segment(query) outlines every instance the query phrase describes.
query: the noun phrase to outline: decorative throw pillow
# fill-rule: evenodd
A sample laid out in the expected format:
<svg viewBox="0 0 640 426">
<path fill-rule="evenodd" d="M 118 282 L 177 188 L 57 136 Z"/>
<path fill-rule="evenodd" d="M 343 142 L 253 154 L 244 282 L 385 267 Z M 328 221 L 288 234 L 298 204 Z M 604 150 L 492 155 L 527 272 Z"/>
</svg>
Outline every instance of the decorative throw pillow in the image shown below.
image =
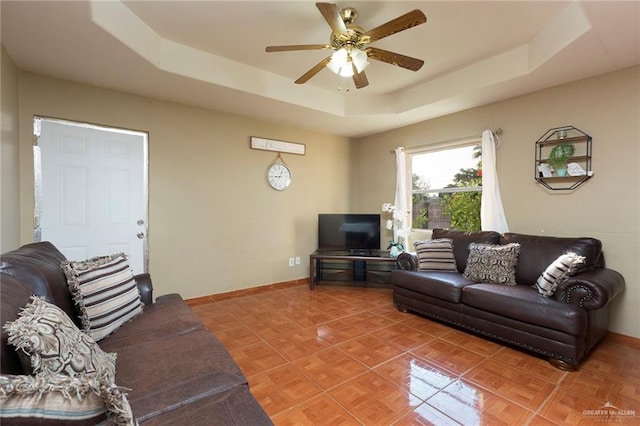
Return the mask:
<svg viewBox="0 0 640 426">
<path fill-rule="evenodd" d="M 471 243 L 469 246 L 469 256 L 467 261 L 467 265 L 463 274 L 465 278 L 475 282 L 480 282 L 509 285 L 511 286 L 516 285 L 515 270 L 520 250 L 520 243 L 513 243 L 502 245 L 492 245 L 477 243 Z"/>
<path fill-rule="evenodd" d="M 453 240 L 447 238 L 430 240 L 416 241 L 414 245 L 418 259 L 418 271 L 457 271 L 456 263 L 453 252 Z"/>
<path fill-rule="evenodd" d="M 97 342 L 112 333 L 129 320 L 142 313 L 143 307 L 141 297 L 125 254 L 120 253 L 115 255 L 97 257 L 84 261 L 64 261 L 62 265 L 71 292 L 79 309 L 82 323 L 85 332 L 89 333 Z"/>
<path fill-rule="evenodd" d="M 16 320 L 5 324 L 4 328 L 8 333 L 8 343 L 15 347 L 19 351 L 27 355 L 30 365 L 25 365 L 25 370 L 33 369 L 34 373 L 38 373 L 47 371 L 74 376 L 93 372 L 99 378 L 114 381 L 115 375 L 117 354 L 104 352 L 90 336 L 80 331 L 64 311 L 55 305 L 48 303 L 42 298 L 33 296 L 31 302 L 23 308 Z"/>
<path fill-rule="evenodd" d="M 554 294 L 559 283 L 563 281 L 569 276 L 574 274 L 580 264 L 584 263 L 585 257 L 572 252 L 560 255 L 554 262 L 553 261 L 539 277 L 536 282 L 535 286 L 540 294 L 546 297 L 550 297 Z"/>
<path fill-rule="evenodd" d="M 132 412 L 126 396 L 121 389 L 111 383 L 97 380 L 95 375 L 73 377 L 47 372 L 32 376 L 18 376 L 4 375 L 0 376 L 0 424 L 26 424 L 35 425 L 39 424 L 94 425 L 108 423 L 118 425 L 135 425 Z"/>
</svg>

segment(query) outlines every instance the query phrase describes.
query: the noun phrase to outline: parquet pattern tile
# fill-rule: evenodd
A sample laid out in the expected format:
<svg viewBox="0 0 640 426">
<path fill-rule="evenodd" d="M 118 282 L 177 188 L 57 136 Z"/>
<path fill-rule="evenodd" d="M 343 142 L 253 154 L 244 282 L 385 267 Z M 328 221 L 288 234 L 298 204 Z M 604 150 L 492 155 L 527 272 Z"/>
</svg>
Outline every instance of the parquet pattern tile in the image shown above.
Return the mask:
<svg viewBox="0 0 640 426">
<path fill-rule="evenodd" d="M 329 426 L 348 425 L 358 424 L 359 422 L 330 397 L 323 394 L 323 395 L 313 398 L 289 411 L 285 413 L 275 416 L 273 419 L 275 426 L 287 426 L 316 425 L 320 424 Z"/>
<path fill-rule="evenodd" d="M 231 350 L 260 342 L 262 340 L 248 328 L 241 324 L 237 326 L 226 329 L 213 332 L 228 350 Z"/>
<path fill-rule="evenodd" d="M 536 377 L 550 382 L 557 385 L 562 382 L 569 373 L 554 367 L 547 362 L 543 361 L 536 357 L 530 356 L 523 356 L 523 353 L 517 350 L 506 347 L 505 346 L 492 357 L 492 359 L 514 368 L 522 372 L 534 375 Z"/>
<path fill-rule="evenodd" d="M 477 354 L 464 348 L 440 339 L 435 339 L 430 342 L 426 343 L 410 351 L 414 354 L 422 358 L 457 374 L 461 375 L 473 368 L 486 358 L 481 355 Z"/>
<path fill-rule="evenodd" d="M 397 323 L 388 327 L 372 332 L 373 335 L 387 342 L 388 343 L 406 351 L 416 348 L 433 339 L 433 337 L 425 333 L 405 326 Z"/>
<path fill-rule="evenodd" d="M 315 383 L 325 390 L 330 389 L 368 370 L 368 367 L 351 357 L 337 348 L 332 347 L 295 361 L 293 364 Z"/>
<path fill-rule="evenodd" d="M 503 398 L 494 393 L 487 391 L 464 380 L 457 380 L 429 399 L 428 403 L 451 418 L 465 425 L 478 424 L 496 424 L 519 425 L 526 424 L 532 413 L 526 409 Z"/>
<path fill-rule="evenodd" d="M 419 405 L 422 401 L 414 397 L 397 385 L 373 372 L 367 372 L 350 381 L 343 384 L 328 392 L 339 404 L 347 408 L 351 414 L 364 424 L 379 425 L 388 425 L 403 414 L 407 408 Z"/>
<path fill-rule="evenodd" d="M 297 368 L 290 364 L 286 364 L 264 373 L 254 375 L 249 377 L 249 383 L 251 387 L 251 391 L 261 404 L 267 413 L 271 416 L 281 412 L 290 407 L 300 404 L 313 397 L 318 395 L 322 392 L 320 388 L 303 375 Z"/>
<path fill-rule="evenodd" d="M 481 387 L 485 388 L 533 411 L 538 409 L 555 387 L 550 383 L 543 380 L 533 375 L 522 372 L 490 359 L 485 361 L 470 371 L 464 377 L 468 380 Z"/>
<path fill-rule="evenodd" d="M 318 337 L 316 332 L 312 329 L 305 329 L 277 337 L 266 342 L 286 358 L 291 361 L 321 350 L 328 347 L 328 343 Z"/>
<path fill-rule="evenodd" d="M 552 367 L 545 359 L 424 318 L 395 310 L 390 289 L 354 287 L 318 286 L 312 291 L 301 285 L 210 302 L 192 307 L 206 325 L 227 348 L 249 380 L 251 391 L 276 425 L 526 425 L 530 426 L 599 424 L 640 425 L 640 340 L 612 334 L 605 338 L 576 372 L 565 372 Z M 623 411 L 625 416 L 605 419 L 591 413 L 611 408 Z"/>
<path fill-rule="evenodd" d="M 344 352 L 348 354 L 369 367 L 372 368 L 401 354 L 403 351 L 402 349 L 387 343 L 383 340 L 370 334 L 366 334 L 339 345 L 337 347 Z"/>
<path fill-rule="evenodd" d="M 389 380 L 399 385 L 412 394 L 422 400 L 426 400 L 447 386 L 455 380 L 456 376 L 409 353 L 405 353 L 382 364 L 375 368 L 374 371 Z"/>
<path fill-rule="evenodd" d="M 371 312 L 363 312 L 341 318 L 341 322 L 364 331 L 367 332 L 372 332 L 391 325 L 395 323 L 394 321 Z"/>
<path fill-rule="evenodd" d="M 287 359 L 281 355 L 269 345 L 263 341 L 255 344 L 241 347 L 230 351 L 230 353 L 245 375 L 250 376 L 261 372 L 270 370 L 276 367 L 288 363 Z"/>
</svg>

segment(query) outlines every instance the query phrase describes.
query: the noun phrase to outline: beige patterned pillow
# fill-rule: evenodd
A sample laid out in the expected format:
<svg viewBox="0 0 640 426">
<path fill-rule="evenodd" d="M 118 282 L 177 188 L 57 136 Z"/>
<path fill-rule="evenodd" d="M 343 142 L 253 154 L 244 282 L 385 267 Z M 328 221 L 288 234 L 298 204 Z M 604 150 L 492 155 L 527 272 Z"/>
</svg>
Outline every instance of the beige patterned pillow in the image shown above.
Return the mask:
<svg viewBox="0 0 640 426">
<path fill-rule="evenodd" d="M 119 425 L 135 425 L 132 412 L 126 396 L 121 389 L 111 383 L 97 380 L 96 375 L 84 375 L 75 377 L 47 372 L 33 376 L 18 376 L 4 375 L 0 376 L 0 424 L 61 424 L 70 425 L 105 424 L 108 419 L 110 424 Z"/>
<path fill-rule="evenodd" d="M 97 341 L 101 340 L 138 315 L 143 312 L 143 303 L 126 256 L 122 252 L 109 256 L 102 256 L 83 261 L 64 261 L 62 267 L 66 275 L 69 287 L 79 308 L 84 331 L 88 333 Z"/>
<path fill-rule="evenodd" d="M 74 376 L 87 373 L 94 373 L 99 378 L 114 381 L 115 375 L 117 354 L 104 352 L 92 338 L 78 329 L 65 312 L 55 305 L 47 302 L 42 298 L 33 296 L 32 301 L 23 308 L 16 320 L 5 324 L 4 328 L 8 333 L 8 343 L 27 355 L 31 365 L 24 365 L 26 371 L 31 367 L 35 373 L 47 371 Z"/>
<path fill-rule="evenodd" d="M 478 243 L 469 243 L 469 256 L 467 260 L 467 265 L 463 274 L 466 279 L 476 282 L 500 284 L 512 286 L 516 285 L 515 270 L 520 250 L 520 243 L 511 243 L 503 245 L 493 245 Z"/>
</svg>

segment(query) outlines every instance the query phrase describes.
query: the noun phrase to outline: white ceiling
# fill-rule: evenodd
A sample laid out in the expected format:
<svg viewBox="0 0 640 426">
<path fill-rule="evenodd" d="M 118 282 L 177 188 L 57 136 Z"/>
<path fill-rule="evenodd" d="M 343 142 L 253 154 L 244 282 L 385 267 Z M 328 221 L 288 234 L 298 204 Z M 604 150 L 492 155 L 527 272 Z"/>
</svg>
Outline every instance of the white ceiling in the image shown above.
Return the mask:
<svg viewBox="0 0 640 426">
<path fill-rule="evenodd" d="M 339 8 L 350 6 L 358 10 L 357 24 L 368 30 L 416 8 L 427 14 L 427 23 L 375 42 L 374 46 L 425 60 L 424 66 L 417 73 L 372 60 L 366 71 L 370 86 L 355 90 L 352 80 L 340 78 L 326 69 L 301 86 L 292 82 L 327 55 L 327 51 L 264 52 L 267 45 L 328 43 L 331 30 L 312 1 L 31 1 L 1 1 L 1 42 L 20 69 L 79 82 L 345 136 L 364 136 L 537 90 L 623 68 L 640 63 L 640 1 L 346 1 L 337 3 Z"/>
</svg>

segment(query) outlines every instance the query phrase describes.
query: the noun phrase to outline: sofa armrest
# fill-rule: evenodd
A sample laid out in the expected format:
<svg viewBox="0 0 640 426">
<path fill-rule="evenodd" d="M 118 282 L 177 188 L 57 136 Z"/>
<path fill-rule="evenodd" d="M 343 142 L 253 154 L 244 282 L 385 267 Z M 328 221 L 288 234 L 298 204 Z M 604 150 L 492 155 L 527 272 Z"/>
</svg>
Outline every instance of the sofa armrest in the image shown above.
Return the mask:
<svg viewBox="0 0 640 426">
<path fill-rule="evenodd" d="M 153 287 L 151 278 L 149 273 L 142 273 L 134 276 L 138 289 L 140 293 L 142 302 L 146 305 L 149 305 L 153 303 Z"/>
<path fill-rule="evenodd" d="M 571 304 L 575 304 L 586 310 L 593 310 L 601 308 L 605 306 L 619 294 L 624 289 L 625 283 L 624 277 L 616 271 L 609 269 L 603 268 L 577 274 L 560 283 L 555 292 L 554 299 Z"/>
<path fill-rule="evenodd" d="M 397 257 L 396 262 L 397 268 L 401 270 L 417 271 L 418 267 L 418 259 L 416 254 L 407 252 L 403 252 Z"/>
<path fill-rule="evenodd" d="M 181 301 L 183 300 L 182 296 L 178 293 L 171 293 L 156 297 L 156 302 L 167 301 L 172 300 L 177 301 Z"/>
</svg>

